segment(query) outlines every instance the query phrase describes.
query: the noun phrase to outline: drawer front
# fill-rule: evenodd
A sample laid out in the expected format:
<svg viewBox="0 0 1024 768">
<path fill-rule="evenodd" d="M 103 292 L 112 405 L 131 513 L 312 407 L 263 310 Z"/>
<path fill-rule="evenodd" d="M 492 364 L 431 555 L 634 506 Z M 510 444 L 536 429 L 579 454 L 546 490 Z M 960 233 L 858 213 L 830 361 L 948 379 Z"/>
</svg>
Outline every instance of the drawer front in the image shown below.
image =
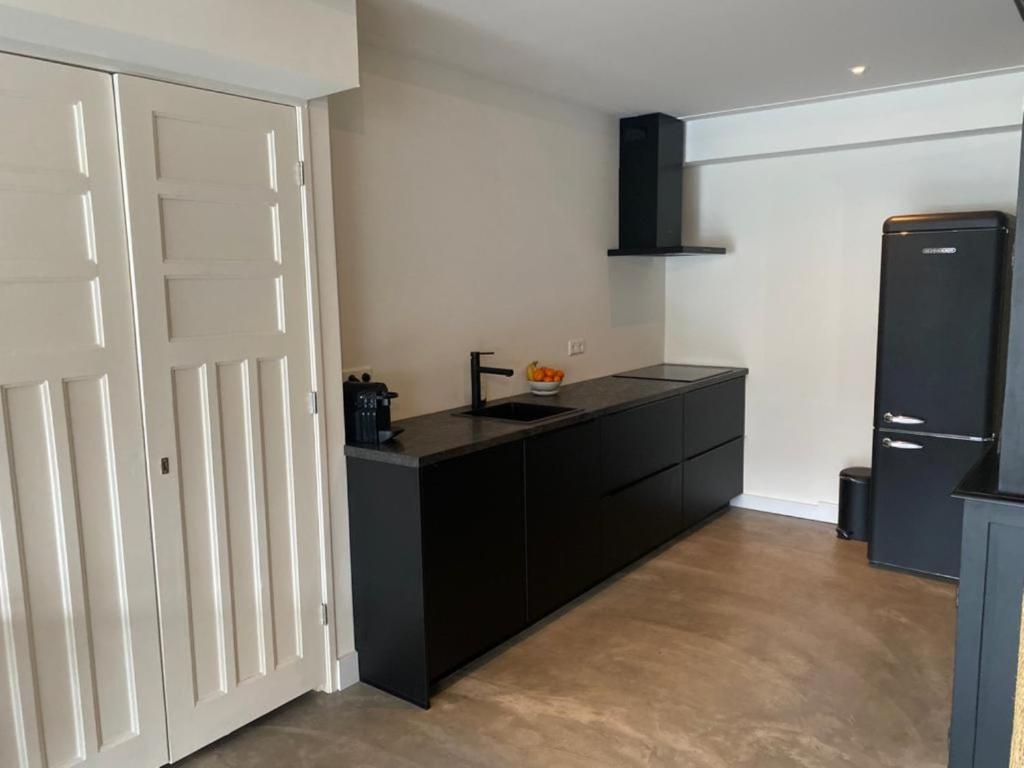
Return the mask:
<svg viewBox="0 0 1024 768">
<path fill-rule="evenodd" d="M 687 393 L 684 399 L 685 419 L 684 438 L 686 458 L 691 458 L 743 435 L 745 423 L 745 379 L 741 378 Z"/>
<path fill-rule="evenodd" d="M 611 574 L 678 534 L 682 528 L 681 508 L 682 500 L 682 465 L 677 465 L 601 500 L 605 549 L 605 575 Z"/>
<path fill-rule="evenodd" d="M 683 526 L 688 528 L 704 520 L 743 492 L 743 438 L 739 438 L 684 463 Z"/>
<path fill-rule="evenodd" d="M 682 461 L 682 398 L 676 397 L 607 416 L 601 420 L 602 468 L 602 485 L 605 493 L 614 491 Z"/>
</svg>

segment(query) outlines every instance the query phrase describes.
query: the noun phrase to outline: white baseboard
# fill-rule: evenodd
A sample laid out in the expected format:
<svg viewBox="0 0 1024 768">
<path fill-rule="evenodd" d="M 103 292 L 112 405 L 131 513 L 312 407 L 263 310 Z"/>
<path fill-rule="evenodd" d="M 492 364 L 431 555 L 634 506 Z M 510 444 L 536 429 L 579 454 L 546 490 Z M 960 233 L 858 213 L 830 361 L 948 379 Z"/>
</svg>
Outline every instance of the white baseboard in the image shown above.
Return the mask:
<svg viewBox="0 0 1024 768">
<path fill-rule="evenodd" d="M 337 676 L 338 684 L 337 691 L 341 691 L 359 682 L 359 675 L 358 656 L 357 652 L 353 651 L 337 659 Z"/>
<path fill-rule="evenodd" d="M 838 522 L 838 504 L 826 502 L 809 503 L 748 494 L 743 494 L 732 500 L 731 506 L 808 520 L 834 524 Z"/>
</svg>

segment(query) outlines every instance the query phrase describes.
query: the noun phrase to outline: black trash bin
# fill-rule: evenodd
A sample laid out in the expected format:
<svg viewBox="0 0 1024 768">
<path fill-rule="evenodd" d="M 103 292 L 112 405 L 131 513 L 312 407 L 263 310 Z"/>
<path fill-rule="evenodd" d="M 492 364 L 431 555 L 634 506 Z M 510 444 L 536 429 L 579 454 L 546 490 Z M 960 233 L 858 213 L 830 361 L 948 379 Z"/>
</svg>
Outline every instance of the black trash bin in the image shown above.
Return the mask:
<svg viewBox="0 0 1024 768">
<path fill-rule="evenodd" d="M 843 470 L 840 474 L 839 487 L 838 522 L 836 529 L 837 536 L 843 539 L 861 541 L 867 541 L 869 536 L 869 517 L 871 470 L 866 467 L 852 467 Z"/>
</svg>

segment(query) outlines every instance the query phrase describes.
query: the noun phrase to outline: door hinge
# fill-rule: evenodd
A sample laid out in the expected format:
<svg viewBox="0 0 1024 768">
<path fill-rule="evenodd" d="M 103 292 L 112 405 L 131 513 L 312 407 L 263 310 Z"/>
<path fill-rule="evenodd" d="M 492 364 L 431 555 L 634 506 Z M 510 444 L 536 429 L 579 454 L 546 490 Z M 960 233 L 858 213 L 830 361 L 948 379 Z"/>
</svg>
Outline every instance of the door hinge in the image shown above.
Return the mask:
<svg viewBox="0 0 1024 768">
<path fill-rule="evenodd" d="M 322 603 L 321 608 L 321 622 L 323 626 L 328 626 L 329 622 L 329 617 L 328 606 L 326 603 Z"/>
<path fill-rule="evenodd" d="M 318 414 L 318 395 L 317 391 L 311 391 L 309 394 L 309 405 L 310 413 L 314 415 Z"/>
<path fill-rule="evenodd" d="M 300 187 L 305 186 L 306 182 L 305 177 L 305 166 L 304 161 L 301 160 L 296 163 L 296 172 L 298 184 Z"/>
</svg>

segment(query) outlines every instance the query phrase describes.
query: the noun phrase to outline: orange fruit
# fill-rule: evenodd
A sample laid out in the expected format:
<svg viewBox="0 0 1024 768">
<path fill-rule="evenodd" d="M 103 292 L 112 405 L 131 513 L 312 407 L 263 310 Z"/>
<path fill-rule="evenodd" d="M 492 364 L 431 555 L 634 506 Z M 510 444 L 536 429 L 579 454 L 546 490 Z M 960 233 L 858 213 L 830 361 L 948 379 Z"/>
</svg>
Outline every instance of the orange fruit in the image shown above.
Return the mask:
<svg viewBox="0 0 1024 768">
<path fill-rule="evenodd" d="M 555 377 L 554 377 L 556 381 L 561 382 L 564 378 L 564 373 L 560 371 L 556 372 Z"/>
</svg>

